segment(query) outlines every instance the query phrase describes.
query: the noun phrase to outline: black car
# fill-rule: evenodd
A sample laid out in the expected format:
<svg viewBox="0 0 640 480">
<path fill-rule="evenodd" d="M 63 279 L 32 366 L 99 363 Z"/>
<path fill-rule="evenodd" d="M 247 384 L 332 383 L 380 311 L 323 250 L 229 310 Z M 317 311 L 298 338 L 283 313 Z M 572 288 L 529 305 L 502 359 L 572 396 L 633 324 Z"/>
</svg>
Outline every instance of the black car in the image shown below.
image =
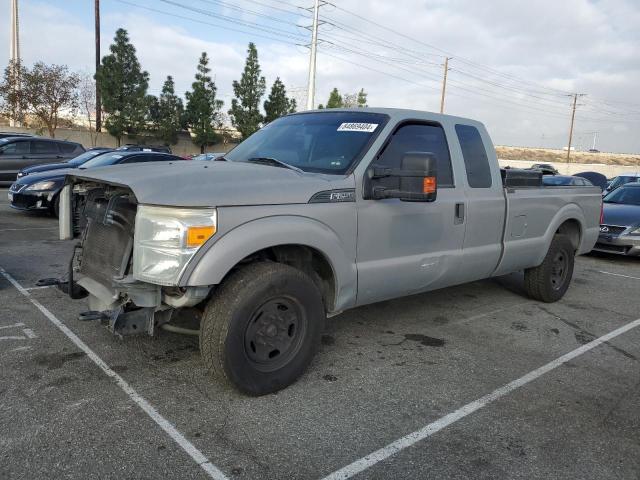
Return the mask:
<svg viewBox="0 0 640 480">
<path fill-rule="evenodd" d="M 537 164 L 533 164 L 530 168 L 532 170 L 537 170 L 543 172 L 543 174 L 556 175 L 559 173 L 557 169 L 551 164 L 545 163 L 535 163 Z"/>
<path fill-rule="evenodd" d="M 8 194 L 11 207 L 21 210 L 47 210 L 58 216 L 59 194 L 64 184 L 65 176 L 80 170 L 122 164 L 165 161 L 184 161 L 179 156 L 156 152 L 133 152 L 113 151 L 100 154 L 75 169 L 71 168 L 35 173 L 22 177 L 12 184 Z"/>
<path fill-rule="evenodd" d="M 73 168 L 77 168 L 86 162 L 102 154 L 113 151 L 113 149 L 105 147 L 95 147 L 65 162 L 52 163 L 48 164 L 37 165 L 25 168 L 19 171 L 17 177 L 19 179 L 30 174 L 41 173 L 47 171 Z"/>
<path fill-rule="evenodd" d="M 28 133 L 12 132 L 6 132 L 2 131 L 1 133 L 0 131 L 0 138 L 17 137 L 33 137 L 33 135 Z"/>
<path fill-rule="evenodd" d="M 542 181 L 543 185 L 550 186 L 593 186 L 593 184 L 588 180 L 584 178 L 575 176 L 563 175 L 544 175 Z"/>
<path fill-rule="evenodd" d="M 74 158 L 85 151 L 84 147 L 78 143 L 39 137 L 20 136 L 22 137 L 15 137 L 0 138 L 0 185 L 10 185 L 16 178 L 19 170 L 33 165 L 65 161 Z"/>
</svg>

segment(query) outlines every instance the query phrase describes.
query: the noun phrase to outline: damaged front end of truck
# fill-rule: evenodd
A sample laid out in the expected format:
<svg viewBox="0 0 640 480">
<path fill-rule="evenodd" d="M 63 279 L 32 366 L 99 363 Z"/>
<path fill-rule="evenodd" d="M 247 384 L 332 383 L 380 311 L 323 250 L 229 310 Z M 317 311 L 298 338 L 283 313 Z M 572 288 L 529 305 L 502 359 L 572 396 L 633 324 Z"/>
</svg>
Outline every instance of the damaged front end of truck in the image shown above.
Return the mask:
<svg viewBox="0 0 640 480">
<path fill-rule="evenodd" d="M 187 264 L 197 250 L 216 230 L 216 210 L 212 208 L 174 208 L 139 204 L 134 192 L 126 186 L 69 176 L 60 197 L 60 238 L 64 240 L 77 239 L 69 265 L 67 280 L 55 282 L 74 299 L 88 297 L 89 310 L 80 314 L 79 320 L 99 320 L 114 333 L 122 336 L 145 333 L 152 335 L 160 328 L 168 324 L 177 310 L 194 306 L 206 299 L 212 288 L 207 286 L 179 287 L 179 280 Z"/>
</svg>

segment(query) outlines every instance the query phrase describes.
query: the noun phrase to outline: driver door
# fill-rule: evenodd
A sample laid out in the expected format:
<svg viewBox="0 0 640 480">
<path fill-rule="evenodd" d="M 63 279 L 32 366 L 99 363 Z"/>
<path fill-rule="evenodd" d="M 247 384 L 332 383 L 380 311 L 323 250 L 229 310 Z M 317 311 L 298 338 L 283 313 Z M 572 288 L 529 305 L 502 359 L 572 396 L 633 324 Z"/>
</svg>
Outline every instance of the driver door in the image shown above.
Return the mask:
<svg viewBox="0 0 640 480">
<path fill-rule="evenodd" d="M 429 152 L 435 154 L 437 166 L 437 199 L 433 202 L 410 202 L 397 199 L 369 200 L 358 200 L 358 238 L 357 253 L 358 287 L 357 304 L 361 305 L 447 286 L 454 278 L 461 256 L 465 229 L 463 204 L 464 190 L 455 186 L 451 165 L 451 160 L 444 130 L 438 123 L 406 123 L 396 129 L 383 151 L 371 164 L 398 169 L 403 155 L 410 152 Z"/>
</svg>

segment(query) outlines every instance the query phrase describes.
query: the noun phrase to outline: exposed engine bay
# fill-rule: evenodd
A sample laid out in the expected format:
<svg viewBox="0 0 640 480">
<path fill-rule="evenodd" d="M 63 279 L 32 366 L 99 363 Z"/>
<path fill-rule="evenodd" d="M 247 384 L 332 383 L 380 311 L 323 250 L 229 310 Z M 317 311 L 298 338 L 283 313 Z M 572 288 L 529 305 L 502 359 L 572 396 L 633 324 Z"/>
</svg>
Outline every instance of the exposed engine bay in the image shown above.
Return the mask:
<svg viewBox="0 0 640 480">
<path fill-rule="evenodd" d="M 88 297 L 89 311 L 80 314 L 80 320 L 99 320 L 114 333 L 121 335 L 144 333 L 152 335 L 157 328 L 169 322 L 176 309 L 195 305 L 205 299 L 210 291 L 209 287 L 187 288 L 163 286 L 137 280 L 133 275 L 133 259 L 135 227 L 138 204 L 134 194 L 127 188 L 88 181 L 81 181 L 72 185 L 67 185 L 61 199 L 60 233 L 62 239 L 66 236 L 80 239 L 71 258 L 66 290 L 74 298 Z"/>
</svg>

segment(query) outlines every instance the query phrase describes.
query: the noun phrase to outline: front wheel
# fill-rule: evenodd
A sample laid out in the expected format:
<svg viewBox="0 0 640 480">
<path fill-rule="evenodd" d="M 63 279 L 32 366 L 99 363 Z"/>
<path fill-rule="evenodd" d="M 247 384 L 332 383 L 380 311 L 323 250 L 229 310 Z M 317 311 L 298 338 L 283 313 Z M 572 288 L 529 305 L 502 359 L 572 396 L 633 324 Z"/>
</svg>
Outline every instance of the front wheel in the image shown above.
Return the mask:
<svg viewBox="0 0 640 480">
<path fill-rule="evenodd" d="M 311 278 L 299 270 L 284 264 L 265 262 L 246 266 L 231 274 L 207 305 L 201 322 L 200 349 L 206 367 L 216 379 L 229 382 L 245 393 L 256 396 L 274 392 L 292 384 L 306 369 L 317 350 L 325 319 L 325 312 L 321 294 Z"/>
<path fill-rule="evenodd" d="M 574 267 L 575 253 L 573 246 L 569 238 L 565 235 L 558 234 L 554 236 L 546 256 L 542 264 L 536 267 L 525 270 L 525 286 L 527 293 L 531 298 L 545 302 L 550 303 L 560 300 L 565 294 L 571 282 Z"/>
</svg>

